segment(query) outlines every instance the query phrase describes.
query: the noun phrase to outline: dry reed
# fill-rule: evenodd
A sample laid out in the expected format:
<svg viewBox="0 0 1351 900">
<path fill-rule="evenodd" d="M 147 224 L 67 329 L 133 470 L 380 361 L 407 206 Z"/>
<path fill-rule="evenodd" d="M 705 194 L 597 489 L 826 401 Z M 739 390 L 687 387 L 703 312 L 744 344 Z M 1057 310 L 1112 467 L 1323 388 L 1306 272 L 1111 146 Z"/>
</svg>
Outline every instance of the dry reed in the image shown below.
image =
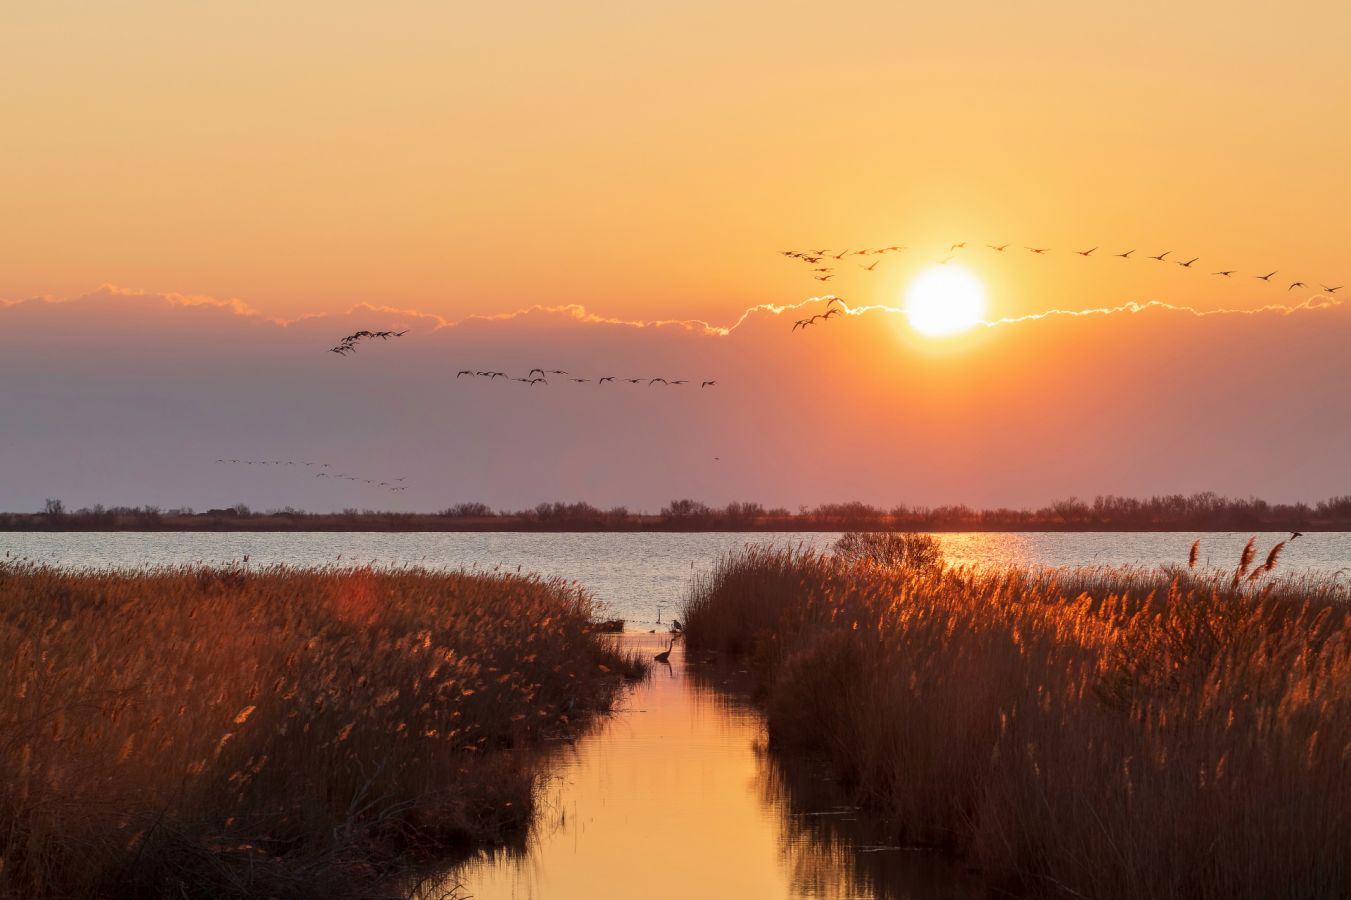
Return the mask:
<svg viewBox="0 0 1351 900">
<path fill-rule="evenodd" d="M 820 751 L 861 802 L 904 823 L 896 841 L 947 845 L 1003 888 L 1031 896 L 1246 898 L 1351 896 L 1351 643 L 1351 615 L 1346 587 L 1331 579 L 1274 579 L 1265 563 L 1250 577 L 1256 544 L 1247 547 L 1234 575 L 1190 570 L 999 570 L 889 567 L 812 554 L 749 549 L 726 560 L 693 590 L 684 616 L 689 649 L 743 654 L 752 661 L 768 714 L 771 744 Z"/>
<path fill-rule="evenodd" d="M 248 568 L 65 572 L 27 564 L 0 564 L 0 656 L 4 668 L 0 731 L 0 895 L 18 897 L 385 897 L 416 865 L 521 834 L 530 814 L 545 741 L 571 733 L 612 702 L 622 677 L 639 668 L 593 632 L 591 599 L 569 585 L 527 577 L 405 570 Z"/>
</svg>

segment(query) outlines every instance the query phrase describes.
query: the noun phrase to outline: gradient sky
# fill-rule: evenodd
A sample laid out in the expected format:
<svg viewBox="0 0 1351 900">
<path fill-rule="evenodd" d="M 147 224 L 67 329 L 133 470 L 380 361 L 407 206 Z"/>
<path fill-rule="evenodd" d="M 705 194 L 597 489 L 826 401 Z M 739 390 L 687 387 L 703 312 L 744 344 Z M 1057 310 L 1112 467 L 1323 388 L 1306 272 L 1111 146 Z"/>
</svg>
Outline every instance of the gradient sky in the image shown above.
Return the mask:
<svg viewBox="0 0 1351 900">
<path fill-rule="evenodd" d="M 593 323 L 548 313 L 435 331 L 437 323 L 577 303 L 594 316 L 640 322 L 698 319 L 726 327 L 757 304 L 797 304 L 821 288 L 775 251 L 791 247 L 911 246 L 870 275 L 852 271 L 831 286 L 855 307 L 897 305 L 908 280 L 955 241 L 973 243 L 963 262 L 989 285 L 992 318 L 1160 301 L 1201 311 L 1304 302 L 1319 285 L 1351 282 L 1347 238 L 1351 7 L 1341 3 L 1138 3 L 1111 9 L 1071 2 L 924 4 L 581 3 L 525 6 L 437 2 L 188 4 L 151 0 L 98 5 L 56 1 L 0 9 L 0 192 L 1 508 L 30 508 L 45 495 L 82 503 L 369 505 L 274 485 L 243 484 L 194 468 L 226 436 L 239 457 L 316 449 L 417 470 L 428 493 L 398 503 L 421 509 L 462 498 L 514 504 L 570 496 L 642 506 L 689 493 L 708 499 L 1038 502 L 1069 494 L 1217 489 L 1293 500 L 1345 492 L 1347 358 L 1344 310 L 1197 317 L 1163 310 L 1020 323 L 941 343 L 915 337 L 894 314 L 867 313 L 804 342 L 775 337 L 788 326 L 766 313 L 728 337 Z M 666 367 L 724 381 L 717 405 L 642 408 L 479 398 L 444 380 L 481 346 L 463 341 L 477 327 L 485 347 L 526 365 Z M 715 471 L 603 464 L 595 454 L 620 446 L 632 454 L 677 448 L 744 461 Z M 345 329 L 413 323 L 409 341 L 346 360 L 321 354 Z M 337 387 L 375 406 L 379 429 L 329 429 L 302 409 L 338 414 Z M 1198 270 L 1069 254 L 1093 246 L 1202 257 Z M 534 427 L 557 455 L 519 475 L 520 457 L 487 439 L 527 440 Z M 469 484 L 436 468 L 465 455 L 486 467 Z M 1056 248 L 1047 259 L 977 250 L 1004 242 Z M 1272 270 L 1315 286 L 1291 292 L 1251 277 Z M 238 309 L 175 306 L 167 295 L 238 301 Z M 1278 398 L 1263 420 L 1252 393 Z M 349 312 L 360 304 L 411 312 Z"/>
</svg>

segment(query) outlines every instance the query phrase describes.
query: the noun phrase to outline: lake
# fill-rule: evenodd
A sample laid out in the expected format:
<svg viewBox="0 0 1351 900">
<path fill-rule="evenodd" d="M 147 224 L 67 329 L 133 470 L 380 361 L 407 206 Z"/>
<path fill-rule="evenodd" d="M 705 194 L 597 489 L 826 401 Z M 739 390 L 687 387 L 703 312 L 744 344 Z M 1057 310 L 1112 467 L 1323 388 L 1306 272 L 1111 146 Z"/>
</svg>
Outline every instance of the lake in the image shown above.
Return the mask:
<svg viewBox="0 0 1351 900">
<path fill-rule="evenodd" d="M 363 564 L 530 572 L 577 582 L 604 602 L 608 616 L 626 619 L 630 630 L 648 630 L 670 621 L 684 599 L 691 576 L 709 571 L 720 557 L 747 544 L 827 549 L 839 534 L 826 532 L 763 533 L 711 532 L 690 533 L 350 532 L 24 532 L 0 534 L 0 554 L 66 567 L 136 567 L 173 564 L 242 562 L 247 556 L 250 565 L 285 564 L 304 567 Z M 949 561 L 962 564 L 1072 566 L 1185 564 L 1192 541 L 1201 537 L 1201 564 L 1234 567 L 1249 533 L 1126 532 L 1122 533 L 1042 533 L 972 532 L 937 535 Z M 1351 532 L 1309 533 L 1288 544 L 1277 572 L 1351 575 Z M 1257 534 L 1260 554 L 1289 533 Z"/>
</svg>

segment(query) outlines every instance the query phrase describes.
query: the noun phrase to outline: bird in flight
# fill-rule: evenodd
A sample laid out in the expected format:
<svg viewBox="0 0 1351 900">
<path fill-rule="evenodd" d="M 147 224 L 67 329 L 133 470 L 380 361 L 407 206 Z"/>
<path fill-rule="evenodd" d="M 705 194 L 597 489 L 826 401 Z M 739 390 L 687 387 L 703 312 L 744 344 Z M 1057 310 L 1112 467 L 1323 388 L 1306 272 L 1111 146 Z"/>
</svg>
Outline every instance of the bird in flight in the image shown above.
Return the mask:
<svg viewBox="0 0 1351 900">
<path fill-rule="evenodd" d="M 1085 251 L 1075 251 L 1076 254 L 1081 256 L 1088 257 L 1099 248 L 1096 246 Z"/>
<path fill-rule="evenodd" d="M 1026 249 L 1035 254 L 1040 255 L 1048 252 L 1049 248 L 1040 248 L 1026 247 Z"/>
<path fill-rule="evenodd" d="M 833 274 L 827 274 L 823 275 L 819 275 L 813 276 L 815 280 L 822 281 L 827 281 L 835 277 Z"/>
<path fill-rule="evenodd" d="M 1289 285 L 1288 291 L 1298 287 L 1308 287 L 1305 283 L 1301 281 L 1297 281 Z"/>
<path fill-rule="evenodd" d="M 826 303 L 827 308 L 829 308 L 831 304 L 838 302 L 842 303 L 839 297 L 835 296 L 831 296 Z"/>
<path fill-rule="evenodd" d="M 545 373 L 543 369 L 537 368 L 532 368 L 527 374 L 526 378 L 532 378 L 537 372 L 541 377 L 545 375 Z"/>
<path fill-rule="evenodd" d="M 1233 275 L 1235 270 L 1225 270 L 1223 271 L 1219 271 L 1211 274 L 1218 276 L 1229 277 Z"/>
<path fill-rule="evenodd" d="M 1191 268 L 1194 264 L 1200 258 L 1194 258 L 1190 260 L 1185 262 L 1179 261 L 1177 264 L 1182 267 Z"/>
<path fill-rule="evenodd" d="M 607 382 L 613 382 L 616 377 L 610 376 L 599 378 L 598 384 L 603 384 Z"/>
<path fill-rule="evenodd" d="M 990 249 L 994 250 L 998 252 L 1004 252 L 1010 244 L 1006 244 L 1002 245 L 985 245 Z"/>
<path fill-rule="evenodd" d="M 708 380 L 701 383 L 701 388 L 705 388 L 711 386 L 717 386 L 717 380 Z"/>
<path fill-rule="evenodd" d="M 650 386 L 658 382 L 665 384 L 669 384 L 666 379 L 658 377 L 654 377 L 649 382 L 649 386 Z"/>
<path fill-rule="evenodd" d="M 966 246 L 966 241 L 958 243 L 955 243 L 950 246 L 949 251 L 950 253 L 958 249 L 964 249 Z"/>
<path fill-rule="evenodd" d="M 1271 277 L 1277 274 L 1278 269 L 1273 271 L 1265 275 L 1254 276 L 1257 280 L 1270 281 Z"/>
<path fill-rule="evenodd" d="M 859 267 L 864 270 L 869 272 L 874 271 L 879 261 L 875 260 L 871 265 Z"/>
<path fill-rule="evenodd" d="M 640 378 L 628 378 L 624 380 L 631 384 L 638 384 L 643 380 Z"/>
<path fill-rule="evenodd" d="M 1343 286 L 1330 287 L 1323 284 L 1323 290 L 1327 293 L 1332 294 L 1342 289 Z"/>
<path fill-rule="evenodd" d="M 457 374 L 457 378 L 465 375 L 469 375 L 470 377 L 474 377 L 475 373 L 470 370 L 460 370 Z"/>
<path fill-rule="evenodd" d="M 1134 248 L 1130 250 L 1123 253 L 1114 254 L 1117 258 L 1130 259 L 1132 254 L 1136 252 Z"/>
<path fill-rule="evenodd" d="M 1159 261 L 1165 261 L 1165 258 L 1174 251 L 1169 250 L 1162 253 L 1156 256 L 1148 257 L 1151 259 Z"/>
</svg>

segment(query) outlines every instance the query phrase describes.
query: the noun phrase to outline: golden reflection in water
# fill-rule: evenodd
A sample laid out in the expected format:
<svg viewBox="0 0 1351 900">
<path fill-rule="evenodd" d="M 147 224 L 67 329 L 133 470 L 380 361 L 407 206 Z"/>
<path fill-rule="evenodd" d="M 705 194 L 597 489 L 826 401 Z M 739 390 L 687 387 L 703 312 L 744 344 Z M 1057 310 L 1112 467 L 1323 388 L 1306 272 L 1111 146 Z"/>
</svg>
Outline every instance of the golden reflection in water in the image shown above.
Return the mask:
<svg viewBox="0 0 1351 900">
<path fill-rule="evenodd" d="M 913 852 L 876 850 L 860 855 L 851 850 L 855 836 L 826 821 L 841 816 L 812 814 L 811 803 L 824 802 L 827 814 L 835 811 L 825 780 L 804 791 L 762 750 L 765 734 L 760 714 L 718 688 L 737 674 L 704 672 L 697 678 L 686 677 L 683 649 L 677 645 L 670 666 L 657 665 L 650 680 L 636 688 L 617 715 L 559 759 L 544 790 L 537 820 L 524 853 L 498 852 L 471 861 L 454 874 L 461 885 L 458 895 L 483 900 L 598 900 L 602 898 L 645 898 L 926 897 L 953 896 L 942 884 L 958 880 L 944 863 L 937 878 L 926 875 L 921 893 L 877 888 L 875 877 L 893 878 L 892 869 L 912 867 Z M 623 639 L 649 653 L 665 647 L 655 635 L 628 635 Z M 896 883 L 920 887 L 912 877 Z"/>
</svg>

